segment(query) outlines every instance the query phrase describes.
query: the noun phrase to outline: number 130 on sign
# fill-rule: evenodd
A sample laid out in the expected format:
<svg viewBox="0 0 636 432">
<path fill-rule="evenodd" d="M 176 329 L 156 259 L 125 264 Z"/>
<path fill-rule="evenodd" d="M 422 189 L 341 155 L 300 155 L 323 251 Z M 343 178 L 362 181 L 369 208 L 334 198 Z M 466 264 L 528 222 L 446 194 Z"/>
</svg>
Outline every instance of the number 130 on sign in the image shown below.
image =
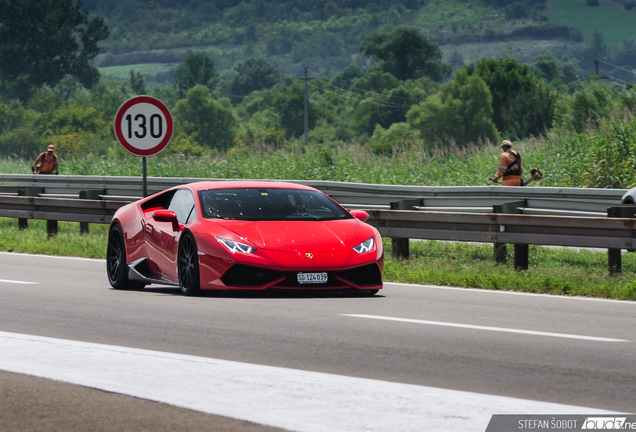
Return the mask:
<svg viewBox="0 0 636 432">
<path fill-rule="evenodd" d="M 128 100 L 121 105 L 116 114 L 114 124 L 115 135 L 124 149 L 137 156 L 149 156 L 159 153 L 171 141 L 173 130 L 173 120 L 170 112 L 166 106 L 158 99 L 147 96 L 137 96 Z"/>
</svg>

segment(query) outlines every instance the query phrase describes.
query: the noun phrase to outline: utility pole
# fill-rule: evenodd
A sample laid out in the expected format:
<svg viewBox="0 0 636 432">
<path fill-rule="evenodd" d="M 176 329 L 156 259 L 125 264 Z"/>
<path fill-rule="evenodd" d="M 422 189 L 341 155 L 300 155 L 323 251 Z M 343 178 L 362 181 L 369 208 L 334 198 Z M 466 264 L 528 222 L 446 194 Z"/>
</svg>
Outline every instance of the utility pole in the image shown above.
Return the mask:
<svg viewBox="0 0 636 432">
<path fill-rule="evenodd" d="M 598 59 L 594 59 L 596 72 L 596 76 L 600 78 L 598 79 L 607 79 L 610 77 L 606 74 L 604 75 L 599 77 L 598 65 L 599 65 L 600 60 Z"/>
<path fill-rule="evenodd" d="M 595 66 L 596 70 L 596 76 L 598 76 L 598 69 L 599 59 L 594 59 Z"/>
<path fill-rule="evenodd" d="M 306 147 L 308 143 L 308 81 L 314 78 L 308 78 L 307 73 L 308 67 L 304 65 L 304 78 L 299 78 L 297 79 L 304 80 L 305 84 L 304 107 L 304 143 Z"/>
</svg>

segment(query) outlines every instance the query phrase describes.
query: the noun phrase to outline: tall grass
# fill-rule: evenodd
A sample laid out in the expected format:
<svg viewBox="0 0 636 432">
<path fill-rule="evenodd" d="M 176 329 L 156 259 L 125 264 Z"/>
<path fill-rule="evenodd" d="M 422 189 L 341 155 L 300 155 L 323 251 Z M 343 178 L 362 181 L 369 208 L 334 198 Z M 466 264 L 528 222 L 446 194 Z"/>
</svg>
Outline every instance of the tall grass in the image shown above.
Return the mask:
<svg viewBox="0 0 636 432">
<path fill-rule="evenodd" d="M 177 177 L 251 179 L 326 180 L 380 184 L 441 186 L 486 185 L 495 172 L 500 152 L 498 146 L 488 143 L 461 149 L 454 147 L 427 152 L 417 145 L 395 147 L 392 155 L 376 155 L 369 146 L 355 143 L 330 147 L 311 144 L 306 148 L 291 140 L 283 150 L 262 146 L 248 150 L 233 149 L 222 153 L 209 153 L 200 157 L 177 154 L 160 154 L 147 159 L 148 175 L 152 177 Z M 581 133 L 566 131 L 550 132 L 546 137 L 530 138 L 514 144 L 521 154 L 526 172 L 533 167 L 541 167 L 546 177 L 534 186 L 608 188 L 628 188 L 636 185 L 636 118 L 627 113 L 609 118 Z M 73 175 L 141 176 L 141 160 L 122 151 L 112 151 L 107 155 L 89 154 L 68 159 L 60 157 L 60 173 Z M 0 158 L 0 173 L 30 173 L 31 161 L 10 157 Z"/>
</svg>

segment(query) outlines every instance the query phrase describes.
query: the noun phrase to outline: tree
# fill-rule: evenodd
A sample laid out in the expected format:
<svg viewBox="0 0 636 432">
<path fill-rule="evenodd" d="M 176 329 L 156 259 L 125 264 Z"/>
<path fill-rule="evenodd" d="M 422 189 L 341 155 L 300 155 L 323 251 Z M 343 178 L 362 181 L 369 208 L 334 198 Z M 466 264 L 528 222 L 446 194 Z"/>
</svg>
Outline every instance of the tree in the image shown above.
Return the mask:
<svg viewBox="0 0 636 432">
<path fill-rule="evenodd" d="M 371 92 L 379 94 L 392 89 L 396 88 L 400 85 L 400 81 L 393 75 L 383 71 L 377 67 L 373 67 L 366 70 L 363 76 L 359 78 L 354 78 L 351 83 L 351 89 L 354 93 Z"/>
<path fill-rule="evenodd" d="M 405 122 L 407 113 L 411 107 L 427 97 L 427 95 L 424 89 L 408 82 L 390 90 L 386 90 L 380 94 L 376 93 L 368 92 L 365 99 L 360 102 L 356 107 L 351 117 L 351 123 L 356 131 L 361 134 L 373 135 L 378 125 L 387 130 L 392 124 L 397 123 Z"/>
<path fill-rule="evenodd" d="M 564 103 L 559 104 L 559 108 L 557 112 L 557 117 L 561 126 L 572 127 L 578 132 L 583 132 L 590 122 L 597 122 L 604 118 L 609 117 L 614 108 L 615 96 L 610 87 L 606 84 L 602 82 L 595 76 L 590 76 L 587 81 L 586 85 L 575 93 L 571 98 L 566 99 Z"/>
<path fill-rule="evenodd" d="M 361 78 L 365 75 L 363 71 L 356 65 L 352 65 L 354 64 L 348 66 L 339 73 L 333 77 L 331 82 L 334 86 L 342 89 L 346 89 L 352 85 L 352 81 L 357 78 Z"/>
<path fill-rule="evenodd" d="M 584 51 L 585 59 L 585 64 L 590 65 L 596 59 L 601 59 L 606 58 L 610 54 L 607 46 L 605 42 L 605 37 L 603 32 L 599 30 L 594 30 L 590 44 L 589 48 Z"/>
<path fill-rule="evenodd" d="M 484 80 L 489 89 L 492 96 L 492 106 L 493 112 L 492 119 L 498 130 L 512 138 L 524 138 L 531 135 L 537 136 L 544 133 L 547 128 L 551 128 L 556 100 L 556 95 L 544 88 L 537 77 L 533 75 L 527 65 L 520 63 L 512 57 L 502 59 L 483 59 L 478 61 L 476 67 L 472 64 L 465 67 L 469 74 L 476 73 Z"/>
<path fill-rule="evenodd" d="M 532 65 L 532 69 L 535 74 L 549 82 L 556 80 L 563 80 L 565 77 L 559 69 L 558 61 L 556 59 L 553 53 L 549 51 L 545 51 L 535 57 Z"/>
<path fill-rule="evenodd" d="M 518 1 L 516 1 L 511 3 L 505 7 L 505 15 L 507 19 L 523 19 L 528 17 L 529 11 L 527 5 Z"/>
<path fill-rule="evenodd" d="M 88 63 L 99 53 L 98 42 L 107 38 L 109 33 L 103 19 L 98 17 L 89 18 L 89 11 L 81 7 L 81 1 L 65 0 L 0 0 L 0 89 L 5 95 L 26 100 L 36 89 L 45 84 L 53 86 L 68 74 L 76 76 L 85 87 L 89 88 L 99 80 L 99 71 Z"/>
<path fill-rule="evenodd" d="M 304 86 L 299 82 L 294 82 L 290 85 L 282 86 L 277 86 L 272 89 L 272 97 L 270 103 L 273 109 L 280 115 L 281 125 L 286 133 L 286 139 L 292 136 L 301 137 L 304 133 Z M 309 100 L 308 119 L 308 125 L 309 129 L 314 129 L 316 122 L 316 110 L 313 101 Z"/>
<path fill-rule="evenodd" d="M 398 122 L 399 123 L 394 123 L 387 129 L 382 128 L 378 123 L 369 142 L 369 144 L 376 154 L 391 154 L 394 147 L 411 145 L 420 141 L 419 131 L 411 127 L 408 123 Z"/>
<path fill-rule="evenodd" d="M 25 109 L 19 101 L 15 100 L 7 103 L 0 100 L 0 151 L 6 155 L 15 154 L 19 156 L 29 157 L 33 157 L 46 148 L 46 143 L 38 130 L 37 124 L 40 114 L 32 109 Z"/>
<path fill-rule="evenodd" d="M 248 95 L 254 91 L 261 90 L 272 87 L 279 81 L 280 77 L 279 72 L 263 59 L 252 58 L 236 65 L 234 69 L 235 73 L 233 74 L 228 86 L 227 91 L 233 96 L 239 96 L 243 97 Z M 241 98 L 236 98 L 240 101 Z"/>
<path fill-rule="evenodd" d="M 453 141 L 462 148 L 470 142 L 476 142 L 480 139 L 498 140 L 498 132 L 492 120 L 492 97 L 486 84 L 482 78 L 475 74 L 470 75 L 466 69 L 460 69 L 449 83 L 442 85 L 439 92 L 420 104 L 413 107 L 407 114 L 408 123 L 414 128 L 420 131 L 422 137 L 430 148 L 436 145 L 449 146 Z"/>
<path fill-rule="evenodd" d="M 375 57 L 383 70 L 392 74 L 400 80 L 416 79 L 425 76 L 440 83 L 450 72 L 452 67 L 446 63 L 442 62 L 442 53 L 438 45 L 431 43 L 418 29 L 403 27 L 398 27 L 391 33 L 375 33 L 369 36 L 360 47 L 360 51 L 367 57 Z"/>
<path fill-rule="evenodd" d="M 185 61 L 176 68 L 175 75 L 175 79 L 180 91 L 180 93 L 199 85 L 205 85 L 210 91 L 215 88 L 218 77 L 218 73 L 213 61 L 206 53 L 195 51 L 189 53 Z"/>
<path fill-rule="evenodd" d="M 186 99 L 180 100 L 174 109 L 175 121 L 177 125 L 177 134 L 183 132 L 192 137 L 196 137 L 198 144 L 222 150 L 230 148 L 233 144 L 234 136 L 238 121 L 228 99 L 216 100 L 211 96 L 207 87 L 203 85 L 197 85 L 187 92 Z"/>
<path fill-rule="evenodd" d="M 144 95 L 148 92 L 144 78 L 140 71 L 135 71 L 131 69 L 130 72 L 130 84 L 133 92 L 137 95 Z"/>
<path fill-rule="evenodd" d="M 625 38 L 621 43 L 621 47 L 615 55 L 613 63 L 623 66 L 623 67 L 628 65 L 632 67 L 632 68 L 636 67 L 636 40 L 633 38 Z M 633 76 L 632 79 L 633 82 Z"/>
</svg>

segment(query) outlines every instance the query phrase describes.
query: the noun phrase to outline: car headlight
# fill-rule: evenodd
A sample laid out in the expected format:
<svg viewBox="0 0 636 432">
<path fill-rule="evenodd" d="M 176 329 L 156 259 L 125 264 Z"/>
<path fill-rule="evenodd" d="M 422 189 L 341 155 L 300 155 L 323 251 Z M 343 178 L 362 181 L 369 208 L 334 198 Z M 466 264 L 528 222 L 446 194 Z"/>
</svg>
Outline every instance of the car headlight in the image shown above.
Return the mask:
<svg viewBox="0 0 636 432">
<path fill-rule="evenodd" d="M 222 238 L 216 237 L 217 240 L 227 248 L 230 252 L 234 253 L 239 252 L 249 254 L 256 252 L 257 248 L 241 243 Z"/>
<path fill-rule="evenodd" d="M 374 237 L 372 237 L 352 248 L 358 253 L 363 253 L 368 252 L 374 250 L 375 246 L 375 244 Z"/>
</svg>

